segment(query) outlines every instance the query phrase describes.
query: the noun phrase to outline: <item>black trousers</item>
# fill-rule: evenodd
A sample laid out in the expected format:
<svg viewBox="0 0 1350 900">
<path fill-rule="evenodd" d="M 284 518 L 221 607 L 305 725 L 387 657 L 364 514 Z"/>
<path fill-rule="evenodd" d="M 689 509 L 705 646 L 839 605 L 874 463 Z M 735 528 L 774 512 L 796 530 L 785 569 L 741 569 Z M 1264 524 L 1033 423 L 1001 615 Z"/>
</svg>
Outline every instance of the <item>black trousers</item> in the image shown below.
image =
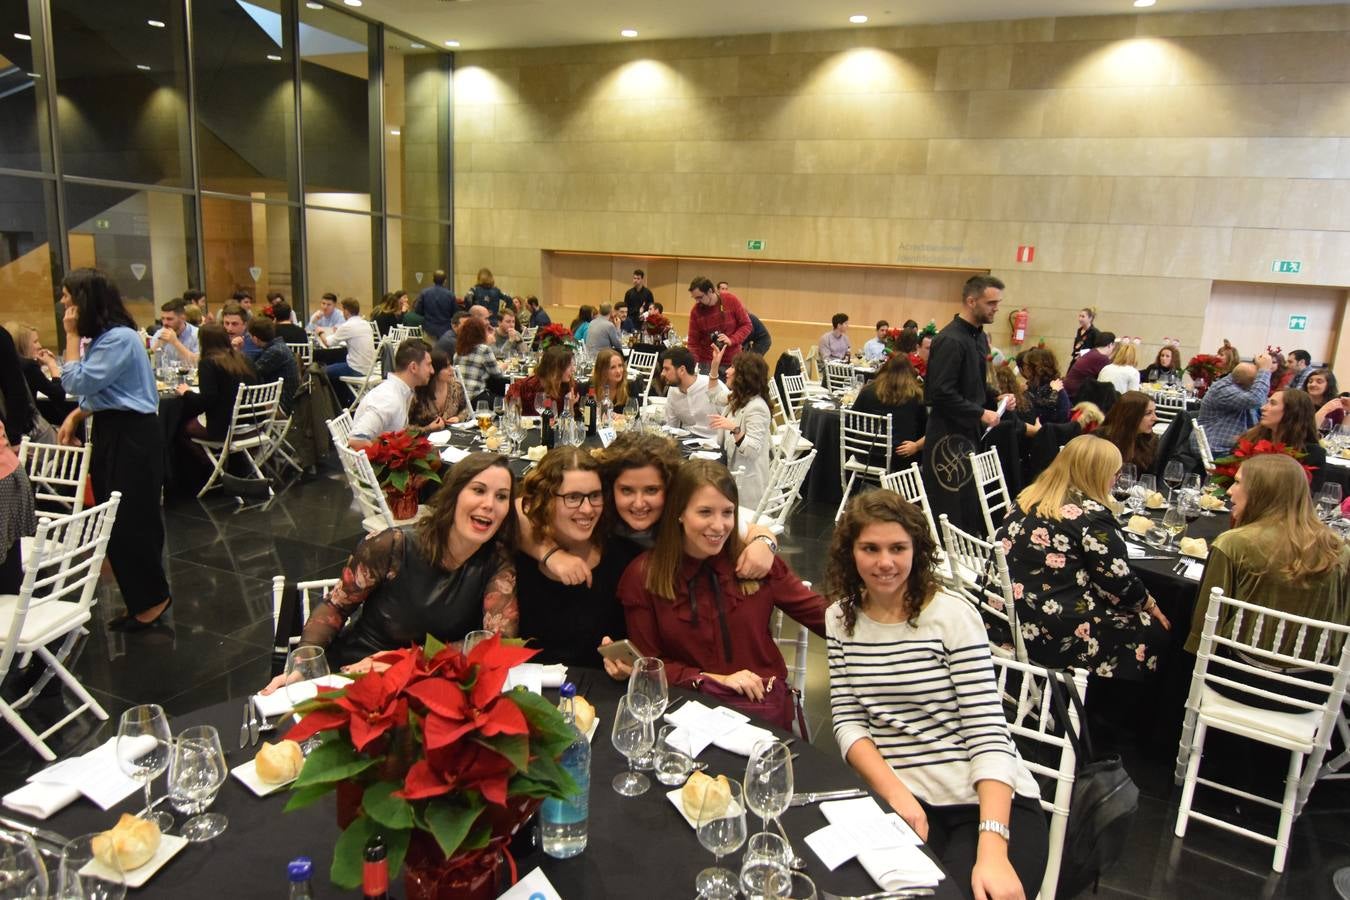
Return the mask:
<svg viewBox="0 0 1350 900">
<path fill-rule="evenodd" d="M 106 554 L 129 613 L 136 614 L 159 604 L 171 596 L 162 563 L 164 532 L 161 505 L 163 477 L 163 455 L 160 428 L 156 415 L 113 410 L 96 412 L 95 417 L 90 473 L 96 503 L 106 502 L 115 490 L 122 494 Z"/>
<path fill-rule="evenodd" d="M 952 883 L 966 897 L 972 897 L 971 874 L 975 863 L 979 837 L 978 826 L 980 819 L 978 804 L 947 806 L 934 806 L 921 802 L 927 817 L 929 828 L 927 845 L 940 860 Z M 1008 846 L 1008 858 L 1021 883 L 1024 895 L 1033 899 L 1039 890 L 1046 866 L 1048 851 L 1048 819 L 1037 800 L 1014 795 L 1009 824 L 1011 839 Z"/>
</svg>

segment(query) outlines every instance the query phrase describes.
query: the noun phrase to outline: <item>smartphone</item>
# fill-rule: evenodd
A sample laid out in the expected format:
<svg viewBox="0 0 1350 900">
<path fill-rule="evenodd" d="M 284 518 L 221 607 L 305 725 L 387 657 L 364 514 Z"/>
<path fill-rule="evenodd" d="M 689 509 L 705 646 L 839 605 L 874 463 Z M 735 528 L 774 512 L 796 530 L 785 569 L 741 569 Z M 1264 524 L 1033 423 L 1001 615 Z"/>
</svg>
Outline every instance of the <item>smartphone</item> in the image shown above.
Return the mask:
<svg viewBox="0 0 1350 900">
<path fill-rule="evenodd" d="M 629 640 L 625 639 L 597 647 L 598 652 L 606 659 L 622 662 L 631 666 L 643 655 Z"/>
</svg>

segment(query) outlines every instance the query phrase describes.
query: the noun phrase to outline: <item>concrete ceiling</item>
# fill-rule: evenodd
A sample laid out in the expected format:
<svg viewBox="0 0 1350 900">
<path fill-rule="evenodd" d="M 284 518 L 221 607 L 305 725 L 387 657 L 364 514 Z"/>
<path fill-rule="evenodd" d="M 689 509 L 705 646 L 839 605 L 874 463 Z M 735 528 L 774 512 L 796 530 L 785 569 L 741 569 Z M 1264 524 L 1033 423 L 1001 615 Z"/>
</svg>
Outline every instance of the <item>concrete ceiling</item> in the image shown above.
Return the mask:
<svg viewBox="0 0 1350 900">
<path fill-rule="evenodd" d="M 1336 0 L 1159 0 L 1151 9 L 1135 10 L 1130 0 L 971 0 L 687 0 L 416 0 L 364 0 L 359 13 L 441 46 L 448 40 L 459 40 L 461 51 L 620 42 L 620 29 L 637 29 L 641 41 L 718 35 L 876 27 L 1021 18 L 1141 13 L 1145 15 L 1278 6 L 1331 5 Z M 847 18 L 855 13 L 869 16 L 867 25 L 851 25 Z M 339 0 L 326 0 L 336 7 Z"/>
</svg>

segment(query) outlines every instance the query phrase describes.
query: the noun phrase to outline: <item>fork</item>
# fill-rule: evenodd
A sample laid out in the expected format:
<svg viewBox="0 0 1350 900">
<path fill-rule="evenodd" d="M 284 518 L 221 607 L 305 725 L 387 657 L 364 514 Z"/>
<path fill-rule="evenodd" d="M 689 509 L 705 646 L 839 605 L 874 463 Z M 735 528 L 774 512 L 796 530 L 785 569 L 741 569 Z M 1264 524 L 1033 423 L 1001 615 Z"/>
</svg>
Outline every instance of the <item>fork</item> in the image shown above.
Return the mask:
<svg viewBox="0 0 1350 900">
<path fill-rule="evenodd" d="M 923 887 L 915 887 L 888 891 L 883 891 L 861 895 L 839 895 L 826 891 L 821 891 L 820 896 L 825 900 L 906 900 L 910 898 L 927 897 L 932 896 L 935 892 L 933 888 Z"/>
</svg>

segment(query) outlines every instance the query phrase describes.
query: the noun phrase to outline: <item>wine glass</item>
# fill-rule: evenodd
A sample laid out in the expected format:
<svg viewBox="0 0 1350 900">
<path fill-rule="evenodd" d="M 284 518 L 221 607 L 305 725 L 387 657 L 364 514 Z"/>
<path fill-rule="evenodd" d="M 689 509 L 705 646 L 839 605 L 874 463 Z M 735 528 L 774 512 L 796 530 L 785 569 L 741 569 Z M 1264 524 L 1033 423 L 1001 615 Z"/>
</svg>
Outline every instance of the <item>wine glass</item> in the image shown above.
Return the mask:
<svg viewBox="0 0 1350 900">
<path fill-rule="evenodd" d="M 115 749 L 119 766 L 124 774 L 143 783 L 146 806 L 138 816 L 156 824 L 163 834 L 173 826 L 173 816 L 163 811 L 153 811 L 151 807 L 151 785 L 154 779 L 167 770 L 171 754 L 172 738 L 168 718 L 162 707 L 156 704 L 133 706 L 120 716 Z"/>
<path fill-rule="evenodd" d="M 25 834 L 0 829 L 0 900 L 45 900 L 48 892 L 48 873 L 33 839 Z"/>
<path fill-rule="evenodd" d="M 745 798 L 748 808 L 760 817 L 767 832 L 769 819 L 776 820 L 788 807 L 793 795 L 794 776 L 790 749 L 787 744 L 776 740 L 765 740 L 754 745 L 746 767 L 743 785 Z"/>
<path fill-rule="evenodd" d="M 549 399 L 546 393 L 541 391 L 534 394 L 533 404 L 537 415 L 542 416 L 544 412 L 549 406 Z"/>
<path fill-rule="evenodd" d="M 696 883 L 699 897 L 720 900 L 729 900 L 737 895 L 738 880 L 735 873 L 719 866 L 722 857 L 739 849 L 746 839 L 745 809 L 741 785 L 734 781 L 728 782 L 730 797 L 725 806 L 720 803 L 721 797 L 715 793 L 723 789 L 720 781 L 709 781 L 698 809 L 697 834 L 700 844 L 715 855 L 714 865 L 699 872 Z"/>
<path fill-rule="evenodd" d="M 285 684 L 286 696 L 293 707 L 313 698 L 315 694 L 315 687 L 306 683 L 330 674 L 330 669 L 323 647 L 305 645 L 294 648 L 288 655 L 285 668 Z M 312 737 L 301 743 L 302 752 L 307 756 L 318 744 L 317 737 Z"/>
<path fill-rule="evenodd" d="M 1187 525 L 1185 513 L 1181 503 L 1177 502 L 1169 505 L 1162 519 L 1163 529 L 1169 534 L 1168 546 L 1176 546 L 1178 540 L 1185 532 Z"/>
<path fill-rule="evenodd" d="M 495 632 L 480 629 L 468 632 L 465 636 L 462 643 L 462 653 L 467 656 L 479 643 L 492 637 Z"/>
<path fill-rule="evenodd" d="M 477 402 L 475 413 L 476 422 L 482 435 L 486 435 L 492 425 L 493 416 L 492 409 L 487 400 L 481 400 Z"/>
<path fill-rule="evenodd" d="M 653 753 L 654 772 L 659 782 L 668 786 L 677 786 L 684 783 L 693 769 L 693 760 L 686 746 L 682 746 L 673 739 L 680 726 L 664 725 L 658 733 Z"/>
<path fill-rule="evenodd" d="M 650 787 L 650 779 L 634 770 L 634 762 L 642 753 L 650 749 L 654 741 L 651 724 L 635 714 L 629 697 L 626 695 L 619 700 L 612 725 L 611 743 L 628 760 L 628 768 L 613 778 L 612 785 L 615 791 L 624 796 L 633 797 L 645 793 Z"/>
<path fill-rule="evenodd" d="M 758 900 L 781 897 L 781 889 L 786 887 L 790 870 L 788 860 L 789 853 L 786 840 L 776 833 L 763 832 L 748 837 L 740 875 L 740 889 L 748 900 Z"/>
<path fill-rule="evenodd" d="M 210 726 L 195 726 L 181 731 L 175 741 L 169 769 L 169 791 L 171 802 L 181 812 L 193 815 L 182 827 L 182 836 L 193 842 L 207 841 L 222 833 L 228 825 L 228 819 L 222 814 L 205 812 L 213 802 L 226 778 L 227 767 L 217 728 Z"/>
<path fill-rule="evenodd" d="M 628 696 L 630 708 L 635 716 L 653 727 L 655 722 L 663 715 L 668 702 L 668 687 L 664 662 L 658 657 L 640 657 L 634 662 L 628 685 Z M 634 768 L 641 770 L 653 769 L 652 752 L 647 751 L 633 761 Z"/>
<path fill-rule="evenodd" d="M 1166 465 L 1164 469 L 1163 478 L 1164 482 L 1174 491 L 1180 488 L 1184 482 L 1186 473 L 1184 464 L 1179 460 L 1171 460 Z"/>
<path fill-rule="evenodd" d="M 1338 516 L 1342 499 L 1343 490 L 1341 484 L 1329 481 L 1324 483 L 1316 499 L 1317 515 L 1324 521 L 1329 522 Z"/>
<path fill-rule="evenodd" d="M 1134 464 L 1124 464 L 1117 475 L 1114 486 L 1114 493 L 1117 499 L 1124 502 L 1132 496 L 1132 492 L 1137 476 L 1137 470 Z"/>
<path fill-rule="evenodd" d="M 62 849 L 59 863 L 56 889 L 53 897 L 57 900 L 122 900 L 127 892 L 124 872 L 114 854 L 107 860 L 99 860 L 91 866 L 96 858 L 91 845 L 98 834 L 87 834 L 67 842 Z"/>
</svg>

